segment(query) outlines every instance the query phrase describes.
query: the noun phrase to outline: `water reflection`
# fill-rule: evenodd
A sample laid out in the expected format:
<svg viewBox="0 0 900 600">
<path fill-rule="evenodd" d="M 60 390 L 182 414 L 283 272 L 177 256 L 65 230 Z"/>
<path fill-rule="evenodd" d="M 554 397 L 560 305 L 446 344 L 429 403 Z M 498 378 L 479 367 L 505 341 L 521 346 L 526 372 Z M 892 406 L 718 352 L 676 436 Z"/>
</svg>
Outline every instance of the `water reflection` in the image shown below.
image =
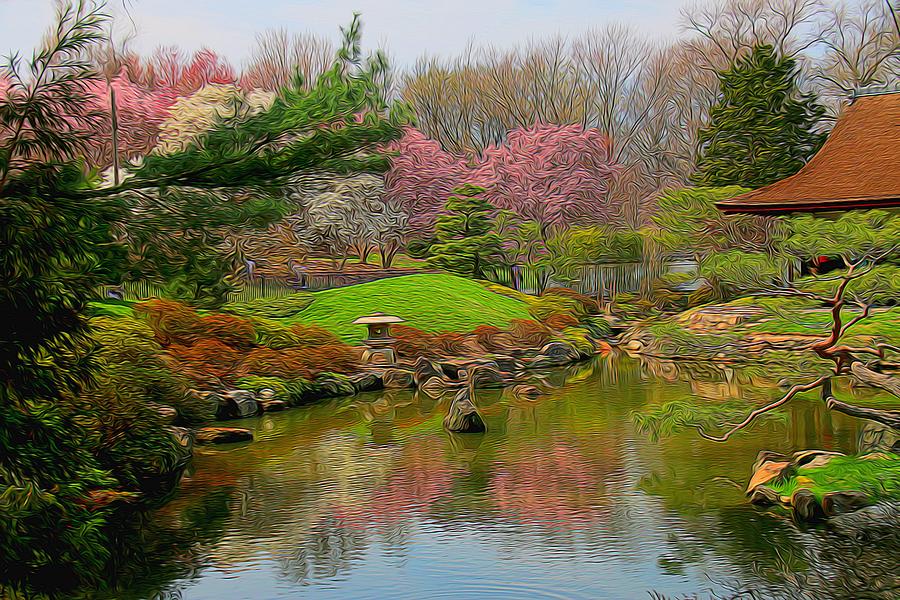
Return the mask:
<svg viewBox="0 0 900 600">
<path fill-rule="evenodd" d="M 789 451 L 809 447 L 852 451 L 858 425 L 852 419 L 826 413 L 818 403 L 797 402 L 787 420 L 765 422 L 722 446 L 687 433 L 655 443 L 632 428 L 630 411 L 692 395 L 714 402 L 738 398 L 760 402 L 780 393 L 774 387 L 731 368 L 639 361 L 613 357 L 545 374 L 549 394 L 524 402 L 499 389 L 478 395 L 490 431 L 482 436 L 444 433 L 440 424 L 449 399 L 395 391 L 265 416 L 252 422 L 258 441 L 246 446 L 203 450 L 175 501 L 149 516 L 145 548 L 165 548 L 121 580 L 114 597 L 255 598 L 301 597 L 526 597 L 645 598 L 650 589 L 665 595 L 735 596 L 736 590 L 757 590 L 760 598 L 807 585 L 812 597 L 841 597 L 835 590 L 864 590 L 873 580 L 858 576 L 868 564 L 884 565 L 892 554 L 882 545 L 866 549 L 845 540 L 857 561 L 841 562 L 831 533 L 801 530 L 776 513 L 764 513 L 745 505 L 742 488 L 758 449 Z M 867 597 L 891 597 L 876 589 Z"/>
</svg>

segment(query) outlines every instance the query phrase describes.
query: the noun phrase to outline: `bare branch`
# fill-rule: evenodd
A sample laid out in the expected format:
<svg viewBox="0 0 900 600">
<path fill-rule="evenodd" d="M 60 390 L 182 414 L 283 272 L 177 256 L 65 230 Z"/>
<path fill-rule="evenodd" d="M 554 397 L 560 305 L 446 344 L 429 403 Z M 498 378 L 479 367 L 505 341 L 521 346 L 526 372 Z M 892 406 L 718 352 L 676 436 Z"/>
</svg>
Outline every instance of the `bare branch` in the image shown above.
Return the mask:
<svg viewBox="0 0 900 600">
<path fill-rule="evenodd" d="M 741 422 L 734 426 L 721 436 L 712 436 L 706 433 L 701 426 L 697 427 L 699 434 L 706 439 L 717 442 L 725 442 L 736 432 L 746 427 L 761 415 L 783 406 L 799 393 L 812 390 L 819 387 L 833 375 L 828 374 L 822 376 L 810 383 L 797 385 L 791 388 L 781 399 L 753 411 Z"/>
</svg>

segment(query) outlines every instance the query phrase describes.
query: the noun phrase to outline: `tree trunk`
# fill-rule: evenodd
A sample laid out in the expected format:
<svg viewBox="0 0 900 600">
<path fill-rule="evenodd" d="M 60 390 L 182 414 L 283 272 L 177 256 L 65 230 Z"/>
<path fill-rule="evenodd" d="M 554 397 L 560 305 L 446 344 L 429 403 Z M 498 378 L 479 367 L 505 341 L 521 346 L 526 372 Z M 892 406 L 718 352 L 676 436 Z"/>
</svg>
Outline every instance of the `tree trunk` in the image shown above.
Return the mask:
<svg viewBox="0 0 900 600">
<path fill-rule="evenodd" d="M 874 421 L 900 431 L 900 411 L 881 410 L 868 408 L 849 404 L 839 401 L 833 397 L 829 397 L 826 403 L 827 408 L 854 417 Z"/>
<path fill-rule="evenodd" d="M 110 99 L 111 128 L 113 179 L 114 185 L 118 186 L 120 182 L 119 179 L 119 166 L 118 143 L 118 131 L 117 108 L 115 91 L 110 81 L 109 85 Z"/>
<path fill-rule="evenodd" d="M 850 366 L 850 371 L 857 379 L 866 384 L 875 387 L 888 391 L 895 396 L 900 397 L 900 379 L 870 370 L 861 361 L 853 361 Z"/>
</svg>

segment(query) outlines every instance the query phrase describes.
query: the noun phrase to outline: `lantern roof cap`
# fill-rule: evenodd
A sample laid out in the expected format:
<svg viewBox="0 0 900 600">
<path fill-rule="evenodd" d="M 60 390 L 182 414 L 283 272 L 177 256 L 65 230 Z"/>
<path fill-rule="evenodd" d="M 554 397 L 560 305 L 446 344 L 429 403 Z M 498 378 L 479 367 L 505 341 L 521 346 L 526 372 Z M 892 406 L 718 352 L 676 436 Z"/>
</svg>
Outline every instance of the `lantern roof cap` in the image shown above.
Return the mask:
<svg viewBox="0 0 900 600">
<path fill-rule="evenodd" d="M 385 314 L 383 313 L 377 312 L 366 316 L 362 316 L 353 321 L 352 324 L 385 324 L 406 322 L 405 320 L 399 317 Z"/>
</svg>

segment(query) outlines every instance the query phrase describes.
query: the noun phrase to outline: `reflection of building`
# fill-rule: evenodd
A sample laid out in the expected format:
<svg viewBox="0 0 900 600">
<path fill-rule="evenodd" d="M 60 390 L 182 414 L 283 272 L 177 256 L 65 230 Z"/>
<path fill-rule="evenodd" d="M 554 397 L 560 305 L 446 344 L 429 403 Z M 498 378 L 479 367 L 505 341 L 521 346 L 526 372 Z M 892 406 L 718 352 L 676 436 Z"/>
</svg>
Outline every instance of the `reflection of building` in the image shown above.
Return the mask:
<svg viewBox="0 0 900 600">
<path fill-rule="evenodd" d="M 717 203 L 717 207 L 727 213 L 779 214 L 793 212 L 840 211 L 858 209 L 900 207 L 900 92 L 861 95 L 856 98 L 838 121 L 822 148 L 801 170 L 794 175 L 759 189 Z"/>
</svg>

